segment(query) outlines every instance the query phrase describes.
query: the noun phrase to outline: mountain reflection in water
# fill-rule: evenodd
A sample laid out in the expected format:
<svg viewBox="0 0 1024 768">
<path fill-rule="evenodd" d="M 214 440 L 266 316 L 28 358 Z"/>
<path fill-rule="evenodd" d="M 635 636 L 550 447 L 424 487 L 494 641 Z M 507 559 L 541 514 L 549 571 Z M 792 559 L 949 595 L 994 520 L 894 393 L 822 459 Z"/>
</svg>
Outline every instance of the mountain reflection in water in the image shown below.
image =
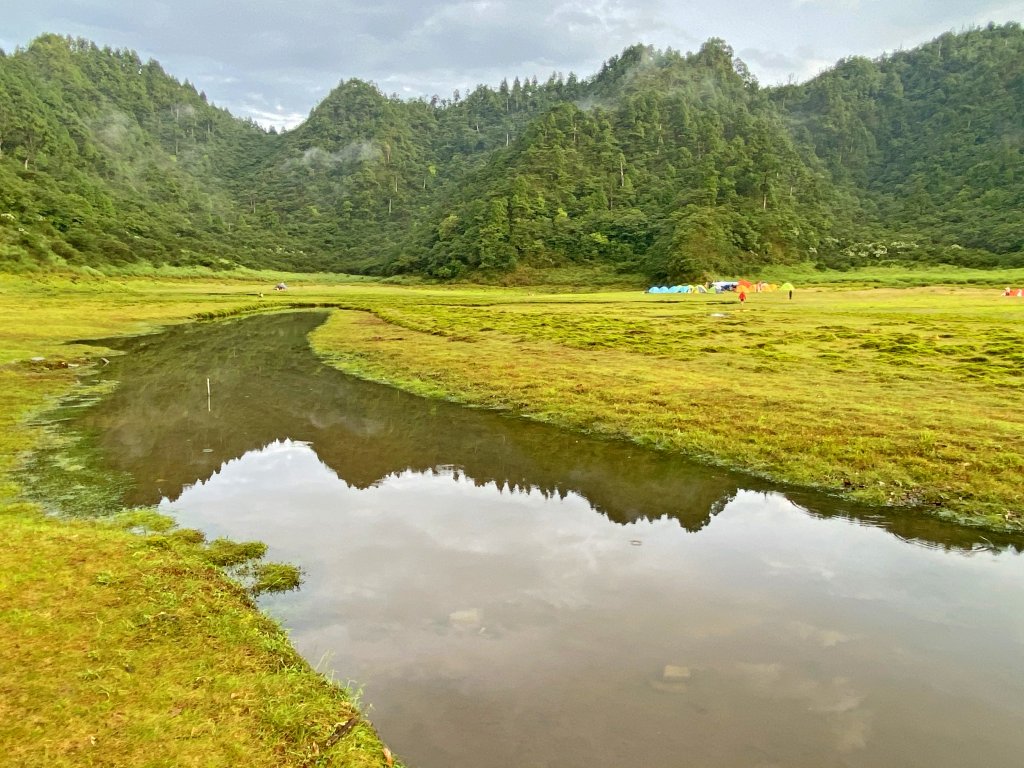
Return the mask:
<svg viewBox="0 0 1024 768">
<path fill-rule="evenodd" d="M 120 381 L 116 391 L 82 413 L 77 425 L 95 434 L 109 468 L 129 473 L 135 483 L 124 501 L 136 506 L 179 497 L 183 488 L 210 477 L 223 463 L 284 438 L 307 443 L 346 484 L 364 489 L 408 470 L 423 472 L 451 465 L 476 483 L 562 496 L 574 492 L 587 499 L 594 509 L 617 523 L 669 517 L 689 531 L 700 531 L 741 489 L 767 491 L 774 487 L 763 481 L 624 443 L 591 438 L 522 419 L 413 396 L 393 388 L 356 379 L 323 365 L 310 350 L 306 336 L 327 317 L 323 312 L 293 312 L 179 327 L 159 335 L 102 341 L 127 353 L 102 370 L 99 376 Z M 886 528 L 901 538 L 961 549 L 1007 545 L 1014 539 L 969 530 L 920 515 L 883 513 L 809 492 L 786 493 L 815 516 L 841 515 Z"/>
</svg>

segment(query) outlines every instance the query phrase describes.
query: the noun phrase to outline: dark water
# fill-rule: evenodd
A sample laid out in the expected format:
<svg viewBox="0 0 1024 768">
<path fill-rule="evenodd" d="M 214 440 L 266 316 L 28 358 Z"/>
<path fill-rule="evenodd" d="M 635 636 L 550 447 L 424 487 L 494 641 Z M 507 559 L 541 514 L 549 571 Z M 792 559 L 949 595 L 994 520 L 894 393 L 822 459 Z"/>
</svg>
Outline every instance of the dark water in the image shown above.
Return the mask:
<svg viewBox="0 0 1024 768">
<path fill-rule="evenodd" d="M 101 374 L 122 381 L 114 393 L 78 416 L 78 426 L 95 433 L 108 467 L 134 477 L 129 503 L 156 504 L 209 535 L 267 541 L 271 558 L 300 563 L 307 575 L 301 591 L 264 599 L 264 607 L 290 628 L 295 645 L 314 665 L 362 688 L 364 708 L 393 749 L 415 768 L 534 766 L 1018 766 L 1024 763 L 1024 569 L 1018 541 L 965 530 L 913 515 L 887 515 L 625 445 L 596 441 L 530 423 L 422 399 L 350 378 L 317 363 L 304 338 L 324 315 L 298 312 L 188 328 L 119 343 L 126 353 Z"/>
</svg>

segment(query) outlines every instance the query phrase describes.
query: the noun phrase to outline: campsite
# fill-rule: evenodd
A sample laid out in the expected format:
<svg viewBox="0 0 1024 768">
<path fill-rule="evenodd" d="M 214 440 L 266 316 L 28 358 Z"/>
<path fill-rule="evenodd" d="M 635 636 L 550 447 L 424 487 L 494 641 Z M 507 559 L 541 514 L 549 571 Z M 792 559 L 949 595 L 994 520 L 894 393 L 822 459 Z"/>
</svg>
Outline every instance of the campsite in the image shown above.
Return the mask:
<svg viewBox="0 0 1024 768">
<path fill-rule="evenodd" d="M 691 284 L 667 286 L 653 286 L 647 290 L 650 294 L 699 294 L 733 292 L 738 292 L 742 290 L 746 292 L 768 293 L 780 290 L 785 291 L 791 291 L 795 289 L 792 283 L 787 281 L 781 285 L 764 281 L 759 281 L 752 283 L 748 280 L 742 278 L 734 280 L 728 280 L 710 281 L 705 284 Z"/>
</svg>

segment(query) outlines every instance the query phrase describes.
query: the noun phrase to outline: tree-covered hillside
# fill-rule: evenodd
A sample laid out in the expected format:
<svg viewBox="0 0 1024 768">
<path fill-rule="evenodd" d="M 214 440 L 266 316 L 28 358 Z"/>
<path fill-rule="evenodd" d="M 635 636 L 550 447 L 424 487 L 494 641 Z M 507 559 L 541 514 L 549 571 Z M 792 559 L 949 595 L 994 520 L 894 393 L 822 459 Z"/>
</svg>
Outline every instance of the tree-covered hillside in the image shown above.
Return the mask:
<svg viewBox="0 0 1024 768">
<path fill-rule="evenodd" d="M 755 271 L 759 265 L 813 260 L 831 267 L 894 259 L 994 265 L 1022 263 L 1024 227 L 1018 213 L 1024 200 L 1024 31 L 1012 24 L 942 37 L 920 48 L 875 60 L 849 59 L 806 84 L 762 89 L 724 42 L 712 39 L 691 55 L 636 45 L 611 59 L 592 77 L 519 78 L 444 99 L 401 101 L 358 79 L 342 82 L 296 130 L 277 135 L 211 106 L 203 94 L 129 51 L 102 49 L 89 42 L 49 35 L 0 58 L 0 268 L 121 265 L 130 263 L 318 269 L 385 274 L 415 272 L 443 278 L 573 263 L 598 263 L 668 281 Z"/>
<path fill-rule="evenodd" d="M 133 52 L 102 50 L 85 41 L 45 35 L 23 51 L 0 58 L 0 264 L 30 266 L 58 263 L 91 266 L 146 261 L 156 264 L 288 264 L 266 247 L 245 206 L 242 179 L 254 172 L 277 138 L 206 103 L 206 96 L 166 75 L 156 62 L 142 63 Z"/>
<path fill-rule="evenodd" d="M 803 160 L 769 96 L 737 66 L 726 44 L 712 40 L 692 56 L 635 46 L 609 62 L 595 78 L 576 87 L 576 99 L 561 101 L 533 120 L 511 146 L 499 148 L 436 208 L 394 265 L 445 276 L 476 268 L 507 269 L 519 262 L 542 265 L 598 260 L 665 278 L 732 272 L 766 263 L 800 260 L 836 227 L 834 210 L 841 207 L 821 163 Z"/>
<path fill-rule="evenodd" d="M 917 242 L 930 258 L 980 265 L 1021 264 L 1024 247 L 1024 219 L 1020 214 L 1024 201 L 1024 33 L 1019 25 L 1009 24 L 955 34 L 948 33 L 915 50 L 895 53 L 875 61 L 851 57 L 807 84 L 776 89 L 772 98 L 785 112 L 796 140 L 810 145 L 838 182 L 851 184 L 879 226 Z"/>
</svg>

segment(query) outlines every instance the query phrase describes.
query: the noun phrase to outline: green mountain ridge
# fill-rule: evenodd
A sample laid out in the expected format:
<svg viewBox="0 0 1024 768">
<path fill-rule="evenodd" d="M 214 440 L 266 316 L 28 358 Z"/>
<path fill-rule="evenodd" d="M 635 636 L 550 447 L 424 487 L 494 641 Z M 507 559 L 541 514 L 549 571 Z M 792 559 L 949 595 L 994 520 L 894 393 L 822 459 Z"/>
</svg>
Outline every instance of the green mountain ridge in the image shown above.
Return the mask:
<svg viewBox="0 0 1024 768">
<path fill-rule="evenodd" d="M 1015 23 L 942 36 L 919 48 L 874 59 L 850 58 L 804 84 L 762 89 L 722 40 L 710 40 L 692 54 L 635 45 L 612 58 L 591 78 L 518 79 L 443 100 L 400 101 L 359 80 L 342 81 L 295 130 L 278 135 L 211 105 L 203 94 L 129 51 L 101 48 L 90 42 L 48 34 L 0 60 L 0 269 L 100 268 L 138 263 L 223 268 L 238 266 L 392 274 L 411 272 L 445 279 L 571 264 L 594 264 L 669 281 L 754 272 L 762 265 L 811 261 L 837 268 L 897 260 L 991 267 L 1024 265 L 1024 31 Z"/>
</svg>

